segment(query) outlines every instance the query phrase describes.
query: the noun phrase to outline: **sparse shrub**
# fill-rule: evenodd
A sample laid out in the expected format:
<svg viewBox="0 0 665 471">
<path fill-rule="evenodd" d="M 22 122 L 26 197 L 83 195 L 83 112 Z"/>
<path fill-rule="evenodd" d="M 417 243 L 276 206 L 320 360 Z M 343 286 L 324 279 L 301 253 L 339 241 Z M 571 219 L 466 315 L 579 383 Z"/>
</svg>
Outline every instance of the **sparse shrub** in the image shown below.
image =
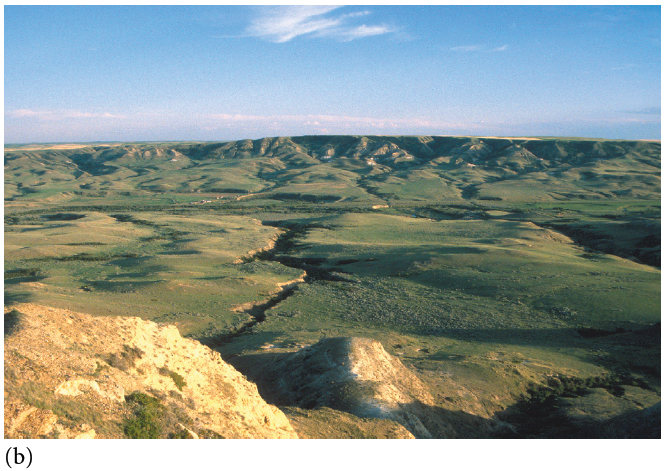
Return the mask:
<svg viewBox="0 0 665 471">
<path fill-rule="evenodd" d="M 55 258 L 52 259 L 55 261 L 63 261 L 61 262 L 77 261 L 102 262 L 128 258 L 137 258 L 141 256 L 135 253 L 124 253 L 120 254 L 102 253 L 87 253 L 83 252 L 77 254 Z"/>
<path fill-rule="evenodd" d="M 37 277 L 40 273 L 40 268 L 21 268 L 23 269 L 6 270 L 4 274 L 4 279 L 9 280 L 19 278 L 32 278 Z"/>
<path fill-rule="evenodd" d="M 21 313 L 15 309 L 12 310 L 4 314 L 4 336 L 11 335 L 18 327 L 20 321 Z"/>
<path fill-rule="evenodd" d="M 69 243 L 65 245 L 74 246 L 101 246 L 108 245 L 107 243 L 99 242 L 72 242 L 74 243 Z"/>
<path fill-rule="evenodd" d="M 14 391 L 16 395 L 26 402 L 26 403 L 39 409 L 50 409 L 52 406 L 54 396 L 51 391 L 41 383 L 33 382 L 25 382 Z"/>
<path fill-rule="evenodd" d="M 174 432 L 169 433 L 168 438 L 171 439 L 191 439 L 193 438 L 189 432 L 185 429 L 181 429 L 181 430 Z"/>
<path fill-rule="evenodd" d="M 174 382 L 177 387 L 181 392 L 183 387 L 187 385 L 185 379 L 179 374 L 175 372 L 170 370 L 165 366 L 158 369 L 158 370 L 161 375 L 170 377 Z"/>
<path fill-rule="evenodd" d="M 652 390 L 648 383 L 631 375 L 623 374 L 609 374 L 611 375 L 591 377 L 585 379 L 563 376 L 556 376 L 548 378 L 547 386 L 530 384 L 527 390 L 527 394 L 519 402 L 524 411 L 531 415 L 546 415 L 555 404 L 556 398 L 561 397 L 571 398 L 588 395 L 591 388 L 602 388 L 616 397 L 622 397 L 625 393 L 624 385 L 635 386 L 647 390 Z"/>
<path fill-rule="evenodd" d="M 106 362 L 111 366 L 117 368 L 121 370 L 126 371 L 130 368 L 134 367 L 136 360 L 142 358 L 144 352 L 136 347 L 131 347 L 125 344 L 122 352 L 110 355 L 112 356 Z"/>
<path fill-rule="evenodd" d="M 163 417 L 165 412 L 165 408 L 158 399 L 143 393 L 135 392 L 125 397 L 126 402 L 133 405 L 135 410 L 135 416 L 126 420 L 124 426 L 124 433 L 128 438 L 137 439 L 154 439 L 159 438 L 161 431 L 161 426 L 159 422 Z"/>
<path fill-rule="evenodd" d="M 148 408 L 163 407 L 160 403 L 159 399 L 144 393 L 139 392 L 135 392 L 125 396 L 125 401 L 129 403 L 137 404 L 137 405 Z"/>
<path fill-rule="evenodd" d="M 109 367 L 97 361 L 96 364 L 96 366 L 94 372 L 91 374 L 94 376 L 99 376 L 101 373 L 103 371 Z"/>
<path fill-rule="evenodd" d="M 171 377 L 175 384 L 177 388 L 181 391 L 184 386 L 186 386 L 186 382 L 182 376 L 175 372 L 171 372 L 169 376 Z"/>
<path fill-rule="evenodd" d="M 226 437 L 214 431 L 207 429 L 203 429 L 198 432 L 199 439 L 225 439 Z"/>
</svg>

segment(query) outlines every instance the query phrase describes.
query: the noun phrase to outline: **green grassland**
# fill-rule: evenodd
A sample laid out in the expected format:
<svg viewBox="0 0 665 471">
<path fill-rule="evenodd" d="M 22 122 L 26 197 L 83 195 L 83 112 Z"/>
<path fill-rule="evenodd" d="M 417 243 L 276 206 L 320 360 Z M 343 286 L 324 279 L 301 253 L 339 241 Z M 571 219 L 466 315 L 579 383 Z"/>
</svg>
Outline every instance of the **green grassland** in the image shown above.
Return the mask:
<svg viewBox="0 0 665 471">
<path fill-rule="evenodd" d="M 343 265 L 343 271 L 362 276 L 383 277 L 402 280 L 440 290 L 453 291 L 495 302 L 502 300 L 522 303 L 535 311 L 546 313 L 564 308 L 583 313 L 580 320 L 604 329 L 618 322 L 657 322 L 660 316 L 659 270 L 609 255 L 589 254 L 565 237 L 553 231 L 541 228 L 529 222 L 484 220 L 435 221 L 398 216 L 346 214 L 325 220 L 330 228 L 312 230 L 302 242 L 305 247 L 300 252 L 302 257 L 325 258 L 330 267 Z M 502 310 L 492 309 L 492 322 L 498 322 Z M 638 292 L 646 295 L 639 299 L 634 297 Z"/>
<path fill-rule="evenodd" d="M 323 337 L 361 335 L 381 340 L 389 351 L 407 363 L 437 375 L 454 367 L 457 377 L 476 378 L 478 390 L 497 397 L 489 407 L 505 407 L 526 383 L 543 371 L 586 377 L 601 374 L 611 366 L 642 367 L 658 363 L 658 349 L 645 345 L 644 355 L 634 354 L 635 346 L 606 345 L 580 337 L 579 329 L 597 329 L 604 332 L 639 330 L 660 321 L 660 270 L 614 256 L 589 253 L 559 233 L 525 222 L 498 220 L 434 220 L 382 214 L 345 214 L 300 220 L 301 224 L 311 227 L 289 253 L 297 253 L 297 259 L 333 273 L 338 280 L 321 279 L 304 286 L 269 312 L 266 321 L 256 327 L 253 334 L 223 348 L 227 355 L 247 354 L 259 345 L 281 347 L 312 344 Z M 482 377 L 501 374 L 490 384 L 479 385 Z"/>
<path fill-rule="evenodd" d="M 257 219 L 239 216 L 217 217 L 187 217 L 150 213 L 141 214 L 61 213 L 55 222 L 40 216 L 23 224 L 7 226 L 5 233 L 5 301 L 17 299 L 102 315 L 129 315 L 176 323 L 184 334 L 200 334 L 205 331 L 224 331 L 246 322 L 246 315 L 232 311 L 235 305 L 267 297 L 277 284 L 298 277 L 301 272 L 272 262 L 257 262 L 253 264 L 233 263 L 250 252 L 268 245 L 277 235 L 277 229 L 261 225 Z M 65 219 L 79 217 L 71 222 Z"/>
<path fill-rule="evenodd" d="M 301 136 L 219 143 L 155 143 L 76 146 L 14 146 L 5 149 L 5 304 L 32 302 L 99 315 L 131 315 L 175 324 L 184 335 L 210 343 L 228 359 L 263 352 L 286 352 L 331 336 L 366 336 L 380 341 L 440 394 L 441 407 L 470 410 L 485 417 L 512 404 L 534 384 L 544 384 L 552 373 L 584 378 L 619 372 L 640 376 L 660 391 L 660 335 L 644 334 L 660 323 L 660 142 L 544 138 L 518 139 L 424 136 Z M 464 386 L 455 393 L 447 389 L 446 377 Z M 304 281 L 281 292 L 281 286 L 306 274 Z"/>
</svg>

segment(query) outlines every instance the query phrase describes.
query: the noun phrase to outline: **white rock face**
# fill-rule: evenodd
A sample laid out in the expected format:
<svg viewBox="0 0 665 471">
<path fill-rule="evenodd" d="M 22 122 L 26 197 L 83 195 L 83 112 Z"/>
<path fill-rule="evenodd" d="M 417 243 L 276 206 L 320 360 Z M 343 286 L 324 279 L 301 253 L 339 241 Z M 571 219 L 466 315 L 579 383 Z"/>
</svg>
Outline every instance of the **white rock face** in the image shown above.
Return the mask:
<svg viewBox="0 0 665 471">
<path fill-rule="evenodd" d="M 351 413 L 359 417 L 389 419 L 402 425 L 418 438 L 432 438 L 431 434 L 421 421 L 419 415 L 433 405 L 433 398 L 421 381 L 396 358 L 387 353 L 380 342 L 364 338 L 328 338 L 292 354 L 267 364 L 252 377 L 260 386 L 265 397 L 275 404 L 312 408 L 324 406 Z"/>
<path fill-rule="evenodd" d="M 97 382 L 85 379 L 79 379 L 77 380 L 67 381 L 58 386 L 55 391 L 56 394 L 68 396 L 78 396 L 89 391 L 93 392 L 103 397 L 106 397 L 118 402 L 124 402 L 124 389 L 120 386 L 115 387 L 112 391 L 103 391 Z"/>
</svg>

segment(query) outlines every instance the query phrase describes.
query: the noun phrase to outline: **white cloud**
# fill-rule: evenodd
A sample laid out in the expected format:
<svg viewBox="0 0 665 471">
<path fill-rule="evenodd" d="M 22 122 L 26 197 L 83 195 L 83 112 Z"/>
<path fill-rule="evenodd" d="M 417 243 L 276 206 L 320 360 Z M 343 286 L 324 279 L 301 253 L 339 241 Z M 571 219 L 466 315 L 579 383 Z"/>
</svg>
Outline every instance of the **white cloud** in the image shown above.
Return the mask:
<svg viewBox="0 0 665 471">
<path fill-rule="evenodd" d="M 211 114 L 213 115 L 204 116 L 204 118 L 207 118 L 213 121 L 230 122 L 262 121 L 267 120 L 272 118 L 256 115 L 251 115 L 229 114 Z"/>
<path fill-rule="evenodd" d="M 97 118 L 108 119 L 121 119 L 126 117 L 106 112 L 101 113 L 97 112 L 90 112 L 78 110 L 43 110 L 21 109 L 17 109 L 15 110 L 6 111 L 6 116 L 13 118 L 30 118 L 42 120 L 54 120 L 77 119 L 93 119 Z"/>
<path fill-rule="evenodd" d="M 344 41 L 352 41 L 352 40 L 370 36 L 374 36 L 393 32 L 396 30 L 384 25 L 367 26 L 363 24 L 357 27 L 338 31 L 332 31 L 333 35 L 338 37 Z"/>
<path fill-rule="evenodd" d="M 464 46 L 459 46 L 451 47 L 450 50 L 452 51 L 471 52 L 480 50 L 486 46 L 482 45 L 466 45 Z"/>
<path fill-rule="evenodd" d="M 465 52 L 502 52 L 508 50 L 508 45 L 506 44 L 498 47 L 490 48 L 485 44 L 480 44 L 478 45 L 464 45 L 452 47 L 451 46 L 450 51 Z"/>
<path fill-rule="evenodd" d="M 345 41 L 351 41 L 355 39 L 389 33 L 397 31 L 396 28 L 384 24 L 378 25 L 354 25 L 350 23 L 357 18 L 370 15 L 370 11 L 362 11 L 345 14 L 332 14 L 340 6 L 301 5 L 299 6 L 287 6 L 265 7 L 261 9 L 259 16 L 255 18 L 246 30 L 246 35 L 266 39 L 273 42 L 280 43 L 287 42 L 299 36 L 310 35 L 316 37 L 327 37 Z"/>
<path fill-rule="evenodd" d="M 37 111 L 28 109 L 18 109 L 16 110 L 8 111 L 6 114 L 11 117 L 19 118 L 34 117 L 39 117 L 44 115 L 44 112 Z"/>
<path fill-rule="evenodd" d="M 205 122 L 207 127 L 216 126 L 227 128 L 237 126 L 270 125 L 273 129 L 296 126 L 305 128 L 314 127 L 320 127 L 326 129 L 331 129 L 335 132 L 340 132 L 344 130 L 359 134 L 359 129 L 374 129 L 378 130 L 387 129 L 446 129 L 459 127 L 460 123 L 447 122 L 417 118 L 387 119 L 357 116 L 331 115 L 275 115 L 271 116 L 230 114 L 212 114 L 199 117 L 200 122 Z M 474 125 L 467 125 L 467 127 L 474 127 Z"/>
</svg>

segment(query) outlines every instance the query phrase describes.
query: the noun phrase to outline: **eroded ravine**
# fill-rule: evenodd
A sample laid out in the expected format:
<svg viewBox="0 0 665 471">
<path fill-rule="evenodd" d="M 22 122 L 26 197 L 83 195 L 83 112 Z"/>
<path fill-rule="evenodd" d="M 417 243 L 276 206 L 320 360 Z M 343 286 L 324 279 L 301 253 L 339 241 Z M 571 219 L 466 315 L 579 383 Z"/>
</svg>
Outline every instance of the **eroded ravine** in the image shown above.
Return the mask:
<svg viewBox="0 0 665 471">
<path fill-rule="evenodd" d="M 264 221 L 263 224 L 282 228 L 282 233 L 266 247 L 252 252 L 238 260 L 237 263 L 250 263 L 257 260 L 276 262 L 288 267 L 303 270 L 300 277 L 278 284 L 275 290 L 270 293 L 270 297 L 262 300 L 240 304 L 233 307 L 233 311 L 248 314 L 251 319 L 240 327 L 231 332 L 218 335 L 198 340 L 211 348 L 216 348 L 249 331 L 258 324 L 266 320 L 266 312 L 293 295 L 301 283 L 310 283 L 317 280 L 340 281 L 350 281 L 340 276 L 336 275 L 332 271 L 340 271 L 321 267 L 325 259 L 298 258 L 289 255 L 290 251 L 297 247 L 297 240 L 305 235 L 312 226 L 300 224 L 292 224 L 286 225 L 270 221 Z"/>
<path fill-rule="evenodd" d="M 232 310 L 236 312 L 242 312 L 251 316 L 252 319 L 233 332 L 219 335 L 209 338 L 200 340 L 203 344 L 212 348 L 216 348 L 238 336 L 248 331 L 259 323 L 265 321 L 266 317 L 266 311 L 274 307 L 278 304 L 292 295 L 297 289 L 299 284 L 305 282 L 306 272 L 300 277 L 285 283 L 278 284 L 278 288 L 271 297 L 261 301 L 246 303 L 235 306 Z"/>
</svg>

